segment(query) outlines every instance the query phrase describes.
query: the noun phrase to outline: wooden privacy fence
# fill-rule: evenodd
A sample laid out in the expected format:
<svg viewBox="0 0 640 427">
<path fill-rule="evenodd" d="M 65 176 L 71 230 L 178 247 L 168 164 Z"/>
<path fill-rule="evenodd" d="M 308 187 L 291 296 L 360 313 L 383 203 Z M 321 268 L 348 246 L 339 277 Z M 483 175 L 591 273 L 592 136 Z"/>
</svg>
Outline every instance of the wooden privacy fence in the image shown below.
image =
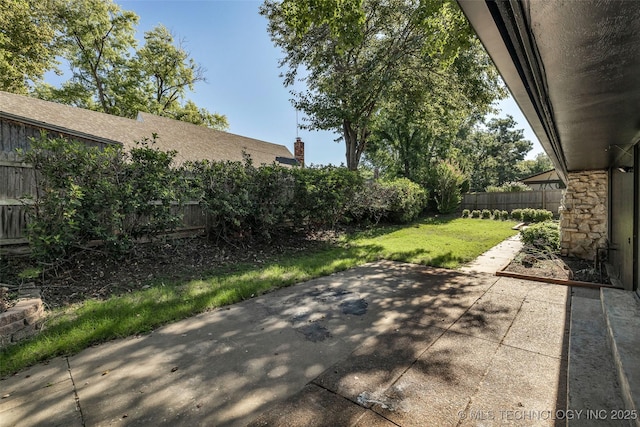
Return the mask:
<svg viewBox="0 0 640 427">
<path fill-rule="evenodd" d="M 563 190 L 553 189 L 555 190 L 543 190 L 516 192 L 496 192 L 474 193 L 465 194 L 460 209 L 479 210 L 487 209 L 492 210 L 498 209 L 511 212 L 514 209 L 523 209 L 528 208 L 549 210 L 557 217 L 562 198 Z"/>
</svg>

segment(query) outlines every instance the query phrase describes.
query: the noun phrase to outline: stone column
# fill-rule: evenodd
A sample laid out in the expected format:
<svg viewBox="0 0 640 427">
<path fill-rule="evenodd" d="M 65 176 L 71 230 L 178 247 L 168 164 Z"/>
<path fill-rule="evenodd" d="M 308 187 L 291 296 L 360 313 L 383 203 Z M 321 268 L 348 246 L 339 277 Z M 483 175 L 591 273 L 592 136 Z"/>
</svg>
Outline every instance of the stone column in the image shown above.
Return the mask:
<svg viewBox="0 0 640 427">
<path fill-rule="evenodd" d="M 607 247 L 608 221 L 608 206 L 607 202 L 608 186 L 608 173 L 604 170 L 592 171 L 570 172 L 567 177 L 568 181 L 560 209 L 561 229 L 561 254 L 591 260 L 595 259 L 597 249 Z"/>
</svg>

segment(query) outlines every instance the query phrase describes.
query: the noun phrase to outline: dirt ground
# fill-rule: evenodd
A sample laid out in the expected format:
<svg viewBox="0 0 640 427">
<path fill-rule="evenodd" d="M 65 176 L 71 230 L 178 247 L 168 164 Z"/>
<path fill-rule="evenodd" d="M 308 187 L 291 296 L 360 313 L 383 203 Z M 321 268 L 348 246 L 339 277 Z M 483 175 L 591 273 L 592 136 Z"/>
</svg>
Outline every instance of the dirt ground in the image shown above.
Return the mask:
<svg viewBox="0 0 640 427">
<path fill-rule="evenodd" d="M 539 277 L 560 279 L 605 284 L 611 284 L 603 264 L 598 265 L 593 261 L 583 260 L 571 257 L 564 257 L 546 253 L 531 247 L 525 246 L 522 250 L 507 267 L 504 271 Z"/>
<path fill-rule="evenodd" d="M 50 309 L 75 303 L 89 298 L 102 299 L 143 288 L 155 279 L 198 279 L 205 271 L 223 267 L 231 269 L 237 264 L 253 264 L 258 266 L 279 255 L 311 250 L 338 238 L 339 232 L 312 232 L 307 234 L 282 236 L 269 243 L 256 240 L 249 242 L 215 243 L 200 235 L 139 245 L 125 258 L 113 259 L 98 249 L 78 253 L 69 261 L 63 264 L 42 266 L 43 271 L 34 279 L 22 279 L 18 277 L 20 272 L 35 265 L 26 257 L 1 257 L 0 262 L 0 313 L 15 303 L 19 286 L 27 282 L 34 282 L 40 289 L 45 306 Z"/>
</svg>

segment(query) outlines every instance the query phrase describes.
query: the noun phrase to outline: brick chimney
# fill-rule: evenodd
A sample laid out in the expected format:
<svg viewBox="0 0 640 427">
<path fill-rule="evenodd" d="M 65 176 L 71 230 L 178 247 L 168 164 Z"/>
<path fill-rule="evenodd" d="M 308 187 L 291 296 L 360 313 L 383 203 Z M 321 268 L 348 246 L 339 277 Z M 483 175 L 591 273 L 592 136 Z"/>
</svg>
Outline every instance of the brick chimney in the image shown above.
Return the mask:
<svg viewBox="0 0 640 427">
<path fill-rule="evenodd" d="M 304 167 L 305 164 L 304 159 L 304 142 L 302 141 L 300 137 L 297 137 L 295 142 L 294 145 L 294 156 L 295 158 L 298 162 L 301 167 Z"/>
</svg>

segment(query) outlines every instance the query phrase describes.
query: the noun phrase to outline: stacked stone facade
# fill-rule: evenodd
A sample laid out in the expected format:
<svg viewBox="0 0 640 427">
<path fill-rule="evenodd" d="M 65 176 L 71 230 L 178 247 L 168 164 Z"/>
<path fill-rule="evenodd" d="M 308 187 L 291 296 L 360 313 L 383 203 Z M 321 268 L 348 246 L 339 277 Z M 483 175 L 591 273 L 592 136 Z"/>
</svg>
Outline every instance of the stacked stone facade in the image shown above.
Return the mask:
<svg viewBox="0 0 640 427">
<path fill-rule="evenodd" d="M 607 171 L 593 171 L 571 172 L 567 175 L 568 181 L 560 211 L 561 215 L 561 254 L 591 260 L 596 257 L 596 253 L 599 248 L 606 248 L 607 244 L 608 222 L 608 204 L 607 200 L 608 188 L 608 176 Z"/>
</svg>

